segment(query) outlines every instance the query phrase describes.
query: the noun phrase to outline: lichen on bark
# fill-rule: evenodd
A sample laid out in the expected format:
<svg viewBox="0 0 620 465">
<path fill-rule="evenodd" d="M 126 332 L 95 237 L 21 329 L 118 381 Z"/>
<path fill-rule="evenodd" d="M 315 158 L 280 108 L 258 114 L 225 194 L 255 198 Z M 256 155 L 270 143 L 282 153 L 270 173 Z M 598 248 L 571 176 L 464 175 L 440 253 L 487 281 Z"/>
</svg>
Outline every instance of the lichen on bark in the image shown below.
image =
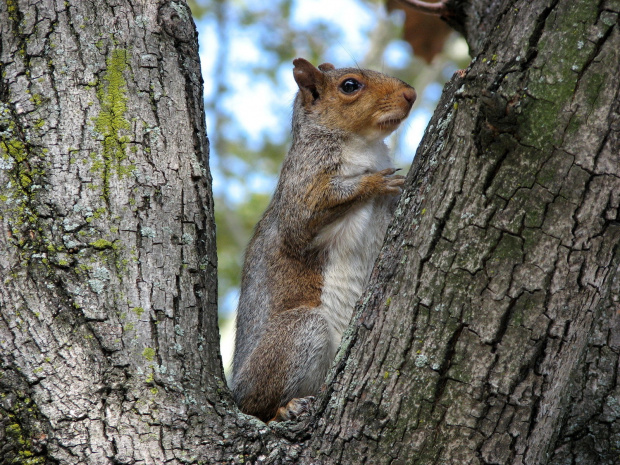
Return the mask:
<svg viewBox="0 0 620 465">
<path fill-rule="evenodd" d="M 116 48 L 111 50 L 106 62 L 107 67 L 97 87 L 97 94 L 101 107 L 100 111 L 95 120 L 95 130 L 103 137 L 101 154 L 94 154 L 91 170 L 101 175 L 103 197 L 108 203 L 110 192 L 110 177 L 114 172 L 120 178 L 132 172 L 135 167 L 133 165 L 125 166 L 124 162 L 127 158 L 127 150 L 130 139 L 127 135 L 131 125 L 125 116 L 127 109 L 127 85 L 124 75 L 129 57 L 129 51 L 121 48 Z"/>
<path fill-rule="evenodd" d="M 22 256 L 26 261 L 41 248 L 40 239 L 40 229 L 35 201 L 37 193 L 42 187 L 45 171 L 43 167 L 46 150 L 33 147 L 28 141 L 37 139 L 32 130 L 18 127 L 16 115 L 8 104 L 0 103 L 0 170 L 4 171 L 7 181 L 0 196 L 3 207 L 0 211 L 0 220 L 6 221 L 13 244 L 19 248 Z"/>
</svg>

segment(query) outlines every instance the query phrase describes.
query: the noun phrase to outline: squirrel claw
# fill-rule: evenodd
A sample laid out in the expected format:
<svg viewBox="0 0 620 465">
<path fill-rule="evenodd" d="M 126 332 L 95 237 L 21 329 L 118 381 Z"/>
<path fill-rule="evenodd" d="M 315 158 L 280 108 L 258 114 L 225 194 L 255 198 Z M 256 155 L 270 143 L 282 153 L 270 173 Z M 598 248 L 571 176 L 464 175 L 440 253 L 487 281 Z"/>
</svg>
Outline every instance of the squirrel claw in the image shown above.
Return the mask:
<svg viewBox="0 0 620 465">
<path fill-rule="evenodd" d="M 390 168 L 378 172 L 382 175 L 383 179 L 382 193 L 389 195 L 400 195 L 402 191 L 402 187 L 405 182 L 405 176 L 401 175 L 397 175 L 393 174 L 399 169 Z"/>
<path fill-rule="evenodd" d="M 293 420 L 305 414 L 309 414 L 311 406 L 315 399 L 314 395 L 301 398 L 295 398 L 291 400 L 284 406 L 279 408 L 274 417 L 269 422 L 275 421 L 276 422 Z"/>
<path fill-rule="evenodd" d="M 385 176 L 390 176 L 394 174 L 399 169 L 395 168 L 389 168 L 379 171 L 379 173 L 380 175 Z"/>
</svg>

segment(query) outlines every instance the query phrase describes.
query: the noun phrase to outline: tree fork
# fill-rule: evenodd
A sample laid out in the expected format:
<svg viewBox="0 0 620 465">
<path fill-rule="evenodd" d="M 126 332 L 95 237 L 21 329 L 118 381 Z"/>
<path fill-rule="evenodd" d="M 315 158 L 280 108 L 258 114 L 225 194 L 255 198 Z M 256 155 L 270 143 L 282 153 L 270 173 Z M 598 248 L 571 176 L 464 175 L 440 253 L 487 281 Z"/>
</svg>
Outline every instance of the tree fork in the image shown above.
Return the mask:
<svg viewBox="0 0 620 465">
<path fill-rule="evenodd" d="M 475 60 L 448 84 L 418 152 L 395 218 L 368 289 L 313 415 L 298 423 L 269 426 L 239 413 L 230 400 L 221 369 L 217 329 L 214 226 L 196 35 L 184 2 L 35 2 L 13 0 L 0 3 L 1 147 L 0 322 L 0 463 L 319 463 L 500 463 L 505 464 L 618 463 L 619 423 L 618 355 L 620 348 L 619 222 L 620 112 L 618 1 L 502 1 L 478 0 L 445 2 L 457 14 L 450 19 L 466 37 Z"/>
</svg>

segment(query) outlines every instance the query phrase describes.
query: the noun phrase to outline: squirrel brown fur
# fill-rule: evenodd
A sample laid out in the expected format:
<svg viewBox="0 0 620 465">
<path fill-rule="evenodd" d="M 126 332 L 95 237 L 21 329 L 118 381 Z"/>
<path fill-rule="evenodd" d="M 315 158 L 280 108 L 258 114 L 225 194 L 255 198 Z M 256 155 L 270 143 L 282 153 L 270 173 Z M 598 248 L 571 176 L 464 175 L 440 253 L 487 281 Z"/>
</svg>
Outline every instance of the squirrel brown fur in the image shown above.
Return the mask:
<svg viewBox="0 0 620 465">
<path fill-rule="evenodd" d="M 414 89 L 403 81 L 375 71 L 353 68 L 337 69 L 327 62 L 317 67 L 299 57 L 294 62 L 294 76 L 299 88 L 294 104 L 292 130 L 292 146 L 284 161 L 275 193 L 254 234 L 246 251 L 238 310 L 232 382 L 233 395 L 241 410 L 264 421 L 290 419 L 308 407 L 304 398 L 318 392 L 336 353 L 343 332 L 372 269 L 404 180 L 403 176 L 397 175 L 384 140 L 408 115 L 416 96 Z"/>
</svg>

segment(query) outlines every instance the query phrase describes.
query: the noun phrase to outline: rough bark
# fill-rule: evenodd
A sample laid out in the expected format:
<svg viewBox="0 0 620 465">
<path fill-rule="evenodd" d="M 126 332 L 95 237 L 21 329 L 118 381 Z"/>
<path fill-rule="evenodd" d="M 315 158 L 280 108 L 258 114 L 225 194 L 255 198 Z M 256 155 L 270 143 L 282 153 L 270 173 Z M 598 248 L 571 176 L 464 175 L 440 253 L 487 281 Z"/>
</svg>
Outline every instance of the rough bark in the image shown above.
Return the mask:
<svg viewBox="0 0 620 465">
<path fill-rule="evenodd" d="M 207 160 L 208 153 L 195 29 L 187 6 L 181 2 L 0 1 L 2 79 L 0 125 L 2 133 L 0 171 L 2 230 L 0 237 L 0 348 L 2 355 L 0 414 L 0 462 L 61 463 L 153 463 L 193 454 L 192 446 L 208 432 L 191 433 L 193 419 L 211 416 L 214 408 L 203 399 L 223 387 L 216 314 L 215 239 Z"/>
<path fill-rule="evenodd" d="M 456 463 L 511 464 L 620 463 L 620 394 L 618 368 L 620 344 L 620 222 L 620 41 L 617 0 L 564 2 L 556 0 L 454 1 L 461 13 L 456 19 L 476 58 L 468 69 L 451 80 L 423 140 L 380 260 L 313 416 L 298 423 L 269 426 L 236 411 L 223 382 L 217 335 L 214 227 L 195 31 L 186 5 L 178 2 L 6 0 L 0 4 L 0 189 L 0 364 L 0 463 Z"/>
</svg>

